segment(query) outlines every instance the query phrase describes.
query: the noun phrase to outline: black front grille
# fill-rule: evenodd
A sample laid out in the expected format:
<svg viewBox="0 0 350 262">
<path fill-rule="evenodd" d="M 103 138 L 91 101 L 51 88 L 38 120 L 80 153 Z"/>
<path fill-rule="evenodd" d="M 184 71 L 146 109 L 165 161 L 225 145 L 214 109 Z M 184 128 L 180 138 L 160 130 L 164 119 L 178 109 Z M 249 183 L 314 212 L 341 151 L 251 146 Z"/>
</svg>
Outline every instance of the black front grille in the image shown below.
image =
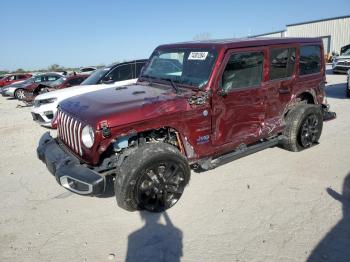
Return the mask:
<svg viewBox="0 0 350 262">
<path fill-rule="evenodd" d="M 337 65 L 350 66 L 350 62 L 344 61 L 340 62 L 338 62 Z"/>
</svg>

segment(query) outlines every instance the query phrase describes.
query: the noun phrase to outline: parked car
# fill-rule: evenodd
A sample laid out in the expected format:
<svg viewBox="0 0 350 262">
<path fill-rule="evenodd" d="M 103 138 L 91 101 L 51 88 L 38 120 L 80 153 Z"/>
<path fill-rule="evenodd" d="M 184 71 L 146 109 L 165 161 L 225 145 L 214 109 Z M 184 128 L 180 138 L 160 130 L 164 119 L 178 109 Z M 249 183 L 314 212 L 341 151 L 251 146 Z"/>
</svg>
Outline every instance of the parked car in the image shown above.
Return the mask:
<svg viewBox="0 0 350 262">
<path fill-rule="evenodd" d="M 350 50 L 350 44 L 342 47 L 341 48 L 340 55 L 341 55 L 349 50 Z"/>
<path fill-rule="evenodd" d="M 64 76 L 56 73 L 42 73 L 44 74 L 39 74 L 19 84 L 14 84 L 5 88 L 3 88 L 2 93 L 3 96 L 7 96 L 16 98 L 22 101 L 25 97 L 26 90 L 28 91 L 33 90 L 42 84 L 47 84 L 54 81 Z"/>
<path fill-rule="evenodd" d="M 136 84 L 117 88 L 111 88 L 85 94 L 67 99 L 60 103 L 57 116 L 58 136 L 53 139 L 48 132 L 41 139 L 36 153 L 55 177 L 59 184 L 71 191 L 81 194 L 90 195 L 102 194 L 108 182 L 114 179 L 116 199 L 119 206 L 130 211 L 143 209 L 154 212 L 162 211 L 176 204 L 190 179 L 190 167 L 196 170 L 207 170 L 249 154 L 280 144 L 287 150 L 300 151 L 316 145 L 322 132 L 323 121 L 335 118 L 335 114 L 328 111 L 329 106 L 325 104 L 325 66 L 322 40 L 315 38 L 289 38 L 221 40 L 182 43 L 160 46 L 154 51 Z"/>
<path fill-rule="evenodd" d="M 77 74 L 66 77 L 62 77 L 52 82 L 46 83 L 42 83 L 38 85 L 33 90 L 32 86 L 25 87 L 25 97 L 22 99 L 27 102 L 32 102 L 36 96 L 42 93 L 45 93 L 62 89 L 66 88 L 80 85 L 88 76 L 87 74 Z"/>
<path fill-rule="evenodd" d="M 348 70 L 347 75 L 347 86 L 346 93 L 347 97 L 350 97 L 350 70 Z"/>
<path fill-rule="evenodd" d="M 79 69 L 79 73 L 83 74 L 86 73 L 84 74 L 89 74 L 93 73 L 96 69 L 95 67 L 82 67 Z"/>
<path fill-rule="evenodd" d="M 350 49 L 349 49 L 339 56 L 334 57 L 333 60 L 332 67 L 333 73 L 347 73 L 347 72 L 350 68 Z"/>
<path fill-rule="evenodd" d="M 8 86 L 8 85 L 21 81 L 25 80 L 31 77 L 32 75 L 33 74 L 26 73 L 24 74 L 9 74 L 4 77 L 0 79 L 0 87 Z"/>
<path fill-rule="evenodd" d="M 67 89 L 55 91 L 39 95 L 34 99 L 32 111 L 33 120 L 44 126 L 55 128 L 56 126 L 51 123 L 52 120 L 57 111 L 58 104 L 64 99 L 90 92 L 107 88 L 115 88 L 118 86 L 128 84 L 135 83 L 139 75 L 142 68 L 145 64 L 147 60 L 136 60 L 123 63 L 115 64 L 114 65 L 97 70 L 81 83 L 81 85 Z"/>
</svg>

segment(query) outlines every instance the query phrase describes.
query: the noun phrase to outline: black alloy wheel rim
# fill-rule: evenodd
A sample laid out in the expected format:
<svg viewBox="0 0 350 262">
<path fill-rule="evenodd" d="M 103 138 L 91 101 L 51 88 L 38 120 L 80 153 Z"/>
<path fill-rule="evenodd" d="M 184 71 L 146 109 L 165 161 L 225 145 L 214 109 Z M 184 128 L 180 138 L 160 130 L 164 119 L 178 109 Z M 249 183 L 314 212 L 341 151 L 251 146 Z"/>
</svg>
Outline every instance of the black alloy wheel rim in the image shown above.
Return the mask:
<svg viewBox="0 0 350 262">
<path fill-rule="evenodd" d="M 306 148 L 312 146 L 312 144 L 316 142 L 319 131 L 318 128 L 318 120 L 316 115 L 314 114 L 309 114 L 311 115 L 307 116 L 302 125 L 300 131 L 300 141 L 302 146 Z"/>
<path fill-rule="evenodd" d="M 136 186 L 136 197 L 138 204 L 140 207 L 153 212 L 159 212 L 167 209 L 175 205 L 182 195 L 186 183 L 185 178 L 185 171 L 183 167 L 174 161 L 162 161 L 145 168 L 142 172 L 141 176 L 138 180 Z"/>
</svg>

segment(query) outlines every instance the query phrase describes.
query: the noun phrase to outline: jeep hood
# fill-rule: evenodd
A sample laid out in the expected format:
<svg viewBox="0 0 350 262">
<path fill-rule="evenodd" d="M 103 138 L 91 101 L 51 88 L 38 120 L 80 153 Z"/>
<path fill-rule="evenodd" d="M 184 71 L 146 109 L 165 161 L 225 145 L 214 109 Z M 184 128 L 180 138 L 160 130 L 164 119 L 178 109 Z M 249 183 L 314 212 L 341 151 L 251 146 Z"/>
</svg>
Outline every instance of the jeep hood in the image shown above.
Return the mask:
<svg viewBox="0 0 350 262">
<path fill-rule="evenodd" d="M 190 109 L 187 99 L 194 92 L 190 89 L 182 90 L 180 94 L 176 94 L 174 90 L 168 86 L 152 86 L 137 84 L 131 85 L 106 89 L 93 92 L 67 99 L 61 102 L 59 106 L 65 112 L 85 123 L 91 124 L 94 128 L 99 129 L 101 122 L 107 121 L 109 127 L 121 126 L 146 120 L 155 119 L 159 116 L 163 116 L 166 114 L 172 114 Z"/>
</svg>

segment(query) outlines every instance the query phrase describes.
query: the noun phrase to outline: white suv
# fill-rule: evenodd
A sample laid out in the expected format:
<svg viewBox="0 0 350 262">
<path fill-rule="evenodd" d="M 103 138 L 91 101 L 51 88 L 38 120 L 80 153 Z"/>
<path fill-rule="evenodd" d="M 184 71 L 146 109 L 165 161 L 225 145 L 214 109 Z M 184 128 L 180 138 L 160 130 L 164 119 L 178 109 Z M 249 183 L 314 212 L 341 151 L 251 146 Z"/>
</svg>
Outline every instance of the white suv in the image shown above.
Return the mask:
<svg viewBox="0 0 350 262">
<path fill-rule="evenodd" d="M 35 98 L 31 112 L 32 114 L 33 120 L 46 127 L 52 127 L 52 121 L 57 111 L 57 105 L 63 100 L 75 96 L 103 89 L 110 88 L 136 83 L 137 79 L 140 74 L 142 68 L 145 64 L 147 60 L 136 60 L 134 61 L 122 63 L 96 70 L 95 72 L 78 86 L 46 93 L 39 95 Z"/>
</svg>

